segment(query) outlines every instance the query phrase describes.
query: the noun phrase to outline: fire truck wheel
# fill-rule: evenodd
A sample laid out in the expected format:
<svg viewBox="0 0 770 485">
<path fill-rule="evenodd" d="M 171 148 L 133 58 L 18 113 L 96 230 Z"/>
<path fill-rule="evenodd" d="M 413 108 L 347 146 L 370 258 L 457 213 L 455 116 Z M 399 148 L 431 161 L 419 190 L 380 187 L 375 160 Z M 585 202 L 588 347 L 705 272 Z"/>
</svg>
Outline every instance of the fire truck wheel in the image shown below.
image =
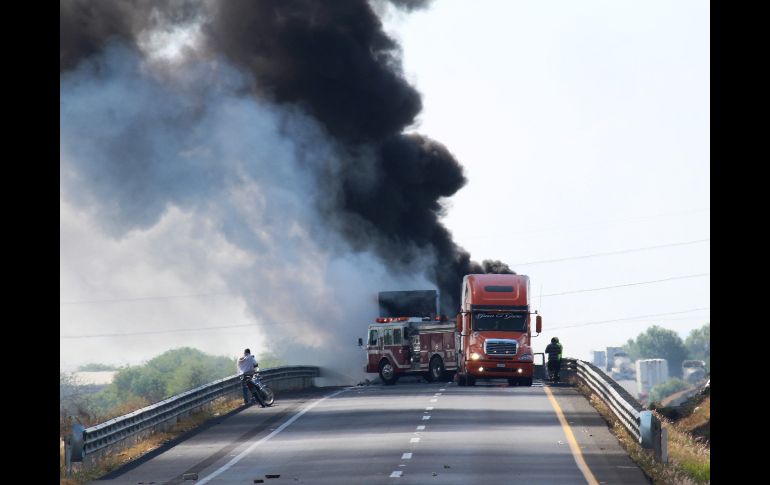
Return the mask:
<svg viewBox="0 0 770 485">
<path fill-rule="evenodd" d="M 525 386 L 532 386 L 533 381 L 532 377 L 527 377 L 529 378 L 523 378 L 521 382 L 520 381 L 520 385 Z"/>
<path fill-rule="evenodd" d="M 509 378 L 508 381 L 509 386 L 518 386 L 520 383 L 520 381 L 516 378 Z"/>
<path fill-rule="evenodd" d="M 467 378 L 467 385 L 470 386 L 475 386 L 476 382 L 476 378 L 474 376 L 468 375 Z"/>
<path fill-rule="evenodd" d="M 379 373 L 380 377 L 384 384 L 389 385 L 393 385 L 396 381 L 396 377 L 394 369 L 392 365 L 387 360 L 383 360 L 380 364 L 379 369 Z"/>
<path fill-rule="evenodd" d="M 458 373 L 457 376 L 458 387 L 459 386 L 465 386 L 467 385 L 467 381 L 466 376 L 462 375 Z"/>
<path fill-rule="evenodd" d="M 435 381 L 441 379 L 444 372 L 444 365 L 442 360 L 439 356 L 434 356 L 430 362 L 428 376 L 428 381 L 430 382 Z"/>
</svg>

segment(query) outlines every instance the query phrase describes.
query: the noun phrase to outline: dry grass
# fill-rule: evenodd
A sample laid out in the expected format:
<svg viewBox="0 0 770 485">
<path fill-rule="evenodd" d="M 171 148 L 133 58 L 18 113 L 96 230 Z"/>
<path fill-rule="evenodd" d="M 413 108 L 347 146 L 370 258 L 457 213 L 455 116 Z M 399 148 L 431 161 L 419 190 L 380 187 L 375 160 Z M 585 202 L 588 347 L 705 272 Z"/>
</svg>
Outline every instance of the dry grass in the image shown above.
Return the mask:
<svg viewBox="0 0 770 485">
<path fill-rule="evenodd" d="M 60 452 L 60 485 L 79 485 L 96 479 L 156 449 L 165 443 L 198 426 L 211 418 L 225 414 L 237 408 L 243 404 L 242 396 L 235 398 L 220 398 L 212 402 L 209 406 L 198 412 L 182 419 L 167 431 L 156 433 L 121 451 L 109 454 L 101 458 L 96 465 L 84 469 L 77 464 L 73 464 L 73 473 L 67 476 L 64 464 L 64 453 L 62 448 Z M 125 414 L 135 409 L 131 409 L 119 415 Z"/>
<path fill-rule="evenodd" d="M 674 423 L 662 417 L 658 416 L 668 430 L 669 454 L 669 459 L 683 469 L 700 483 L 708 482 L 710 478 L 710 450 L 708 441 L 693 432 L 710 428 L 710 397 L 705 398 L 699 406 L 694 409 L 693 413 Z M 705 435 L 708 436 L 708 430 Z"/>
<path fill-rule="evenodd" d="M 662 424 L 668 431 L 668 448 L 669 462 L 665 464 L 656 462 L 650 450 L 643 449 L 636 439 L 628 432 L 624 426 L 614 415 L 607 405 L 585 385 L 577 384 L 578 388 L 587 398 L 608 423 L 612 432 L 632 459 L 655 484 L 675 485 L 694 485 L 710 483 L 710 451 L 706 445 L 685 431 L 656 413 Z"/>
</svg>

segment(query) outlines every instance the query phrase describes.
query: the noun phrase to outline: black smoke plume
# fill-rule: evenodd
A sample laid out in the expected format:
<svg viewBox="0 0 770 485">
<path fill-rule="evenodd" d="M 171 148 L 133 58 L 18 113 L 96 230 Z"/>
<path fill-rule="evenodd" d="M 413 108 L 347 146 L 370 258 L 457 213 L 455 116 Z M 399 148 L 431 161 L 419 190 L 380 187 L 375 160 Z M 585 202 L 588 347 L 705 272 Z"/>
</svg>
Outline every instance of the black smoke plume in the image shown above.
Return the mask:
<svg viewBox="0 0 770 485">
<path fill-rule="evenodd" d="M 461 279 L 465 274 L 486 272 L 511 273 L 509 266 L 499 261 L 472 262 L 468 253 L 453 242 L 451 233 L 439 222 L 443 211 L 440 200 L 452 196 L 467 182 L 461 166 L 445 146 L 422 135 L 404 134 L 422 108 L 420 94 L 403 79 L 399 46 L 383 30 L 382 23 L 366 0 L 342 0 L 323 2 L 312 0 L 233 0 L 197 4 L 186 0 L 153 2 L 139 0 L 123 1 L 63 0 L 60 9 L 60 72 L 67 72 L 115 39 L 136 47 L 143 32 L 201 18 L 202 48 L 207 55 L 223 58 L 252 76 L 254 95 L 285 105 L 297 106 L 314 117 L 340 146 L 345 159 L 337 161 L 342 170 L 330 171 L 317 182 L 322 188 L 332 176 L 341 190 L 334 205 L 327 209 L 330 223 L 358 250 L 373 249 L 394 271 L 422 273 L 437 284 L 442 296 L 442 311 L 451 314 L 457 310 Z M 430 2 L 418 0 L 392 0 L 393 5 L 408 11 L 424 7 Z"/>
</svg>

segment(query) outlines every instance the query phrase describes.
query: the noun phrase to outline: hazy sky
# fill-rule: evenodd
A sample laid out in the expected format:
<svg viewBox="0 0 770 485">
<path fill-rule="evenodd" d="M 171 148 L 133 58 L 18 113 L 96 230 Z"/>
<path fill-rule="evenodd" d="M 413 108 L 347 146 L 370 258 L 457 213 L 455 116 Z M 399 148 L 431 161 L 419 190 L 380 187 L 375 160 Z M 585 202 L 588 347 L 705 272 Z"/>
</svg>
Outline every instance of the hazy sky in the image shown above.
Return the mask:
<svg viewBox="0 0 770 485">
<path fill-rule="evenodd" d="M 559 335 L 567 355 L 587 359 L 591 350 L 622 344 L 655 323 L 682 335 L 710 321 L 709 56 L 709 2 L 688 2 L 437 0 L 429 8 L 406 14 L 388 9 L 385 28 L 401 43 L 405 76 L 422 94 L 423 110 L 414 129 L 446 145 L 464 167 L 468 184 L 446 202 L 445 224 L 474 260 L 500 259 L 531 279 L 535 307 L 543 315 L 545 332 L 535 341 L 535 351 L 542 351 L 550 337 Z M 158 216 L 123 232 L 104 224 L 116 207 L 96 204 L 101 174 L 88 178 L 79 172 L 89 155 L 80 145 L 84 133 L 111 129 L 92 113 L 110 113 L 97 107 L 105 99 L 125 101 L 129 114 L 167 95 L 140 79 L 87 85 L 74 76 L 63 78 L 60 288 L 61 302 L 61 366 L 64 370 L 88 362 L 136 364 L 172 347 L 191 346 L 216 354 L 235 355 L 245 346 L 265 351 L 265 332 L 248 301 L 274 304 L 310 339 L 318 310 L 328 319 L 367 314 L 374 291 L 422 284 L 390 278 L 383 266 L 364 254 L 343 257 L 328 252 L 304 230 L 313 223 L 305 202 L 291 195 L 314 189 L 303 176 L 289 182 L 286 174 L 272 174 L 279 184 L 253 182 L 197 200 L 178 193 L 177 203 L 158 206 Z M 282 147 L 272 154 L 280 159 L 292 150 L 274 127 L 275 107 L 239 104 L 225 97 L 206 121 L 213 137 L 239 129 L 217 125 L 217 120 L 256 119 L 265 128 L 260 143 Z M 303 288 L 316 288 L 306 308 L 295 308 L 280 295 L 295 289 L 279 276 L 280 271 L 301 276 Z M 293 233 L 308 261 L 283 262 L 280 244 L 270 237 L 279 232 Z M 339 343 L 364 336 L 367 320 L 349 321 Z M 289 123 L 309 137 L 316 129 L 311 121 L 292 113 Z M 291 209 L 284 219 L 273 221 L 267 209 L 276 200 Z M 334 296 L 341 291 L 352 292 L 363 308 L 351 309 Z M 234 236 L 232 228 L 237 220 L 255 221 L 248 233 Z M 238 161 L 254 147 L 223 144 Z M 237 243 L 254 236 L 258 252 Z M 151 174 L 173 182 L 185 173 Z M 359 367 L 357 349 L 350 344 L 349 357 Z M 309 261 L 321 262 L 305 274 Z M 333 152 L 321 141 L 312 145 Z M 215 331 L 189 330 L 225 326 Z M 293 160 L 280 165 L 290 171 Z M 89 126 L 72 123 L 83 118 Z"/>
<path fill-rule="evenodd" d="M 559 336 L 567 355 L 588 359 L 591 351 L 622 344 L 654 324 L 677 331 L 683 337 L 710 320 L 710 227 L 709 34 L 709 3 L 700 1 L 481 1 L 439 0 L 428 10 L 392 18 L 389 27 L 402 44 L 406 75 L 422 94 L 424 106 L 418 130 L 444 142 L 465 167 L 469 183 L 449 201 L 445 224 L 475 259 L 499 258 L 531 278 L 535 306 L 543 315 L 545 331 L 535 345 L 542 350 L 552 336 Z M 660 280 L 669 281 L 561 295 L 552 294 Z M 586 325 L 579 324 L 659 314 L 661 316 Z M 566 258 L 629 251 L 618 254 L 577 259 Z M 628 250 L 666 246 L 642 251 Z"/>
</svg>

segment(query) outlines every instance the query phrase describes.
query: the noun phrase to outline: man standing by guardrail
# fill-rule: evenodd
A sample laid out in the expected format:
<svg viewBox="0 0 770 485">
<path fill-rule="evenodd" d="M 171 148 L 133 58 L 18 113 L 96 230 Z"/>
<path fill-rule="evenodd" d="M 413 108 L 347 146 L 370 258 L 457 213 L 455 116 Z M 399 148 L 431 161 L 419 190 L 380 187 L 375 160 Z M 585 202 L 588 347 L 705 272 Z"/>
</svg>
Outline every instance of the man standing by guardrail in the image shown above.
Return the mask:
<svg viewBox="0 0 770 485">
<path fill-rule="evenodd" d="M 548 356 L 548 368 L 551 381 L 555 383 L 559 381 L 562 355 L 562 347 L 557 337 L 553 337 L 550 344 L 546 347 L 545 352 Z"/>
</svg>

